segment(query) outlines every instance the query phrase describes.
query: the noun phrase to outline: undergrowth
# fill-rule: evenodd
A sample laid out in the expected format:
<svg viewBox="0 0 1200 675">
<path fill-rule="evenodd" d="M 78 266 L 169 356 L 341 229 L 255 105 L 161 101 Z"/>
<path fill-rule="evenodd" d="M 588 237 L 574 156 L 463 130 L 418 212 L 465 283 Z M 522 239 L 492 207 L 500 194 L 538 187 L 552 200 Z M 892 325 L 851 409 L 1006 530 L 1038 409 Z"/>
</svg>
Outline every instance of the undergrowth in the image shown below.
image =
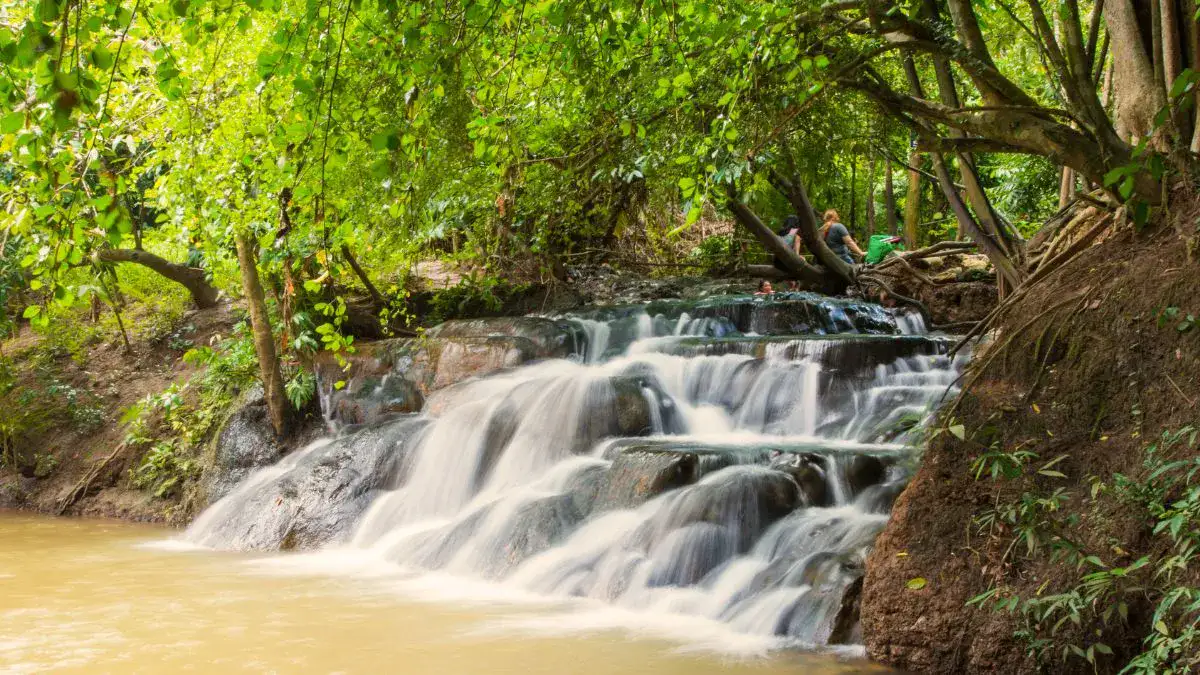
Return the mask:
<svg viewBox="0 0 1200 675">
<path fill-rule="evenodd" d="M 429 323 L 436 324 L 456 317 L 477 316 L 499 312 L 507 301 L 528 288 L 526 284 L 514 284 L 505 279 L 491 275 L 476 276 L 470 275 L 463 277 L 459 284 L 437 291 L 433 294 L 427 319 Z"/>
<path fill-rule="evenodd" d="M 254 382 L 257 375 L 257 362 L 248 327 L 242 322 L 235 326 L 231 336 L 216 347 L 202 346 L 190 349 L 184 355 L 185 362 L 203 367 L 202 371 L 185 383 L 174 383 L 162 392 L 147 396 L 123 413 L 122 422 L 126 427 L 125 443 L 144 450 L 140 461 L 130 473 L 130 482 L 136 488 L 150 491 L 157 497 L 173 496 L 187 480 L 199 473 L 198 450 L 212 435 L 239 393 Z"/>
<path fill-rule="evenodd" d="M 1046 665 L 1077 658 L 1097 667 L 1102 658 L 1114 656 L 1115 641 L 1135 629 L 1142 632 L 1139 651 L 1123 665 L 1121 672 L 1142 675 L 1191 672 L 1200 665 L 1200 593 L 1192 563 L 1200 548 L 1200 457 L 1196 457 L 1198 430 L 1188 426 L 1165 432 L 1145 448 L 1142 471 L 1131 475 L 1117 473 L 1106 479 L 1091 475 L 1085 495 L 1054 484 L 1067 477 L 1055 468 L 1066 456 L 1046 460 L 1020 446 L 1006 449 L 995 439 L 983 445 L 971 468 L 975 479 L 1023 485 L 1018 494 L 997 489 L 995 503 L 975 516 L 976 533 L 1003 546 L 998 568 L 1041 562 L 1068 571 L 1066 583 L 1046 581 L 1031 596 L 999 582 L 967 604 L 1016 615 L 1020 627 L 1016 633 L 1039 663 Z M 1116 541 L 1105 547 L 1086 544 L 1076 534 L 1082 521 L 1103 517 L 1099 506 L 1110 499 L 1146 523 L 1152 541 L 1147 550 L 1161 551 L 1160 555 L 1145 555 L 1118 566 L 1111 561 L 1129 556 Z M 1136 608 L 1149 608 L 1149 622 L 1130 619 Z M 971 442 L 989 437 L 986 427 Z"/>
</svg>

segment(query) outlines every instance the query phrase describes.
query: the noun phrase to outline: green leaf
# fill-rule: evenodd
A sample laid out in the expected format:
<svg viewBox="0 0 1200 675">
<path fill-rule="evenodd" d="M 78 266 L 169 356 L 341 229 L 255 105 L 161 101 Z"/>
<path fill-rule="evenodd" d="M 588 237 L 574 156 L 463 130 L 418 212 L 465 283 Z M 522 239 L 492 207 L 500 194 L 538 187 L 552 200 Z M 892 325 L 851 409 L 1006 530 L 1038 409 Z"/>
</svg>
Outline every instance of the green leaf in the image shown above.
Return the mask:
<svg viewBox="0 0 1200 675">
<path fill-rule="evenodd" d="M 1110 187 L 1122 179 L 1129 170 L 1127 166 L 1123 166 L 1112 169 L 1104 175 L 1103 182 L 1105 187 Z"/>
<path fill-rule="evenodd" d="M 0 119 L 0 132 L 7 134 L 14 133 L 24 127 L 25 121 L 25 117 L 24 113 L 18 112 L 11 112 Z"/>
<path fill-rule="evenodd" d="M 38 316 L 41 312 L 41 307 L 36 305 L 31 305 L 24 310 L 22 316 L 27 319 L 31 319 Z"/>
<path fill-rule="evenodd" d="M 1135 186 L 1135 182 L 1133 176 L 1129 175 L 1123 181 L 1118 189 L 1118 191 L 1122 198 L 1127 200 L 1133 193 Z"/>
<path fill-rule="evenodd" d="M 927 583 L 926 579 L 922 577 L 918 577 L 911 579 L 906 583 L 906 587 L 910 590 L 920 590 L 926 587 Z"/>
<path fill-rule="evenodd" d="M 965 440 L 965 429 L 964 425 L 953 425 L 948 428 L 949 432 L 960 440 Z"/>
<path fill-rule="evenodd" d="M 1170 634 L 1169 628 L 1167 626 L 1161 619 L 1154 624 L 1154 629 L 1164 636 L 1169 636 Z"/>
<path fill-rule="evenodd" d="M 104 70 L 111 68 L 113 61 L 113 57 L 110 51 L 104 45 L 97 45 L 91 50 L 90 57 L 93 64 L 98 68 Z"/>
<path fill-rule="evenodd" d="M 622 120 L 619 126 L 623 136 L 630 136 L 632 132 L 633 127 L 631 121 L 627 120 Z"/>
</svg>

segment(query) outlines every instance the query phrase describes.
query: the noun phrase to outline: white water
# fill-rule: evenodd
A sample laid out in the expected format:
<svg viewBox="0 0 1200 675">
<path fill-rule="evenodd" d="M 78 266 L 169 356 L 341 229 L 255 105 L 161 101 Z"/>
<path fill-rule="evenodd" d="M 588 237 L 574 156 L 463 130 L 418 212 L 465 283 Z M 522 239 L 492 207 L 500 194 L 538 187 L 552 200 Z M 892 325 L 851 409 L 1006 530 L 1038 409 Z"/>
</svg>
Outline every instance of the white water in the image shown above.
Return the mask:
<svg viewBox="0 0 1200 675">
<path fill-rule="evenodd" d="M 316 556 L 313 562 L 336 560 L 329 572 L 344 573 L 346 559 L 367 570 L 382 564 L 421 577 L 482 580 L 520 596 L 588 599 L 642 623 L 711 622 L 732 644 L 747 637 L 815 647 L 829 640 L 845 588 L 855 579 L 891 504 L 881 496 L 903 484 L 903 470 L 898 461 L 912 425 L 951 391 L 958 367 L 944 356 L 911 356 L 849 376 L 851 363 L 825 371 L 826 339 L 767 345 L 764 358 L 738 354 L 683 356 L 660 352 L 670 335 L 709 335 L 727 329 L 719 320 L 681 314 L 673 320 L 643 312 L 632 317 L 637 339 L 619 357 L 604 361 L 614 329 L 608 321 L 580 319 L 589 342 L 581 359 L 545 361 L 451 387 L 426 412 L 430 425 L 387 451 L 402 455 L 404 467 L 370 506 L 334 557 Z M 224 526 L 228 516 L 300 464 L 304 456 L 326 452 L 324 441 L 254 475 L 197 520 L 186 537 L 209 546 L 250 546 Z M 649 491 L 647 501 L 629 497 L 674 471 L 671 462 L 697 451 L 703 459 L 680 488 Z M 653 437 L 613 442 L 648 426 Z M 801 467 L 788 474 L 780 463 Z M 816 474 L 816 486 L 802 477 Z"/>
</svg>

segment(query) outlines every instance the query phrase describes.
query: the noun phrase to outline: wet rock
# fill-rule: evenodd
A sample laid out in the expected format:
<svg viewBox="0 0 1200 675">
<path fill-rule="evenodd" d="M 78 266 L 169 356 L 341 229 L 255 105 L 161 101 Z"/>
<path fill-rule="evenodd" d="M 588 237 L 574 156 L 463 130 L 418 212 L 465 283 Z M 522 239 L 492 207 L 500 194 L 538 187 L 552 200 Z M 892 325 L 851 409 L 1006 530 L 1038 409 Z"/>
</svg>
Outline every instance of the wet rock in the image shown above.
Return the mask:
<svg viewBox="0 0 1200 675">
<path fill-rule="evenodd" d="M 620 453 L 614 461 L 597 501 L 599 508 L 606 510 L 633 508 L 665 492 L 693 483 L 698 477 L 698 458 L 694 453 L 666 450 L 633 448 Z"/>
<path fill-rule="evenodd" d="M 652 551 L 651 568 L 647 585 L 652 587 L 671 586 L 686 586 L 698 583 L 713 570 L 737 554 L 737 533 L 730 528 L 709 523 L 695 523 L 674 531 Z"/>
<path fill-rule="evenodd" d="M 907 481 L 893 481 L 867 487 L 857 499 L 861 508 L 870 513 L 886 514 L 890 512 L 895 501 L 907 485 Z"/>
<path fill-rule="evenodd" d="M 256 386 L 249 390 L 231 407 L 231 411 L 207 449 L 203 461 L 204 468 L 200 481 L 198 505 L 202 508 L 222 498 L 254 471 L 277 462 L 284 450 L 274 434 L 261 387 Z"/>
<path fill-rule="evenodd" d="M 613 423 L 612 436 L 640 436 L 651 432 L 654 419 L 644 389 L 644 383 L 641 379 L 632 377 L 618 377 L 611 380 L 613 394 L 611 404 L 612 409 L 611 416 Z M 660 402 L 666 398 L 659 398 Z"/>
<path fill-rule="evenodd" d="M 344 395 L 331 396 L 332 418 L 348 425 L 366 424 L 384 418 L 387 414 L 413 412 L 421 409 L 424 398 L 421 392 L 414 383 L 402 377 L 386 375 L 381 378 L 365 378 L 357 387 Z"/>
<path fill-rule="evenodd" d="M 473 491 L 480 489 L 486 482 L 488 476 L 516 433 L 521 419 L 516 414 L 515 406 L 510 402 L 506 402 L 498 411 L 491 416 L 484 431 L 483 446 L 476 472 Z"/>
<path fill-rule="evenodd" d="M 473 555 L 481 564 L 472 565 L 484 578 L 501 579 L 530 557 L 547 550 L 564 539 L 581 519 L 570 495 L 557 495 L 532 501 L 520 506 L 514 514 L 499 528 L 486 534 L 486 541 L 475 541 Z"/>
<path fill-rule="evenodd" d="M 853 495 L 857 495 L 867 488 L 881 482 L 886 474 L 886 467 L 883 461 L 875 456 L 863 454 L 857 454 L 846 463 L 845 473 L 847 482 Z"/>
<path fill-rule="evenodd" d="M 427 422 L 410 418 L 372 427 L 331 440 L 319 441 L 252 475 L 199 518 L 187 532 L 189 541 L 216 548 L 242 550 L 276 550 L 311 549 L 342 540 L 352 532 L 354 524 L 381 490 L 392 487 L 398 482 L 404 455 Z"/>
<path fill-rule="evenodd" d="M 739 354 L 761 359 L 793 361 L 807 359 L 819 361 L 824 369 L 836 372 L 838 376 L 872 374 L 877 366 L 890 364 L 901 358 L 945 353 L 951 345 L 949 339 L 919 335 L 856 335 L 852 336 L 810 336 L 801 338 L 763 336 L 719 338 L 685 338 L 664 342 L 657 348 L 660 352 L 684 356 Z M 746 361 L 748 367 L 759 362 Z"/>
<path fill-rule="evenodd" d="M 828 485 L 826 463 L 822 458 L 809 454 L 797 454 L 785 453 L 777 456 L 770 463 L 771 468 L 778 470 L 791 476 L 798 485 L 802 502 L 806 506 L 815 506 L 819 507 L 828 506 L 831 502 Z"/>
<path fill-rule="evenodd" d="M 571 478 L 567 485 L 565 493 L 571 497 L 573 507 L 582 519 L 589 517 L 599 506 L 600 493 L 608 486 L 608 468 L 599 463 L 583 470 Z"/>
<path fill-rule="evenodd" d="M 424 349 L 429 360 L 427 368 L 432 374 L 416 384 L 426 394 L 473 377 L 477 377 L 516 367 L 540 357 L 534 342 L 522 337 L 459 337 L 455 338 L 443 338 L 430 341 Z"/>
<path fill-rule="evenodd" d="M 802 504 L 799 488 L 788 474 L 759 466 L 735 466 L 713 474 L 679 494 L 677 502 L 664 511 L 657 528 L 670 529 L 691 523 L 706 522 L 727 527 L 739 532 L 738 550 L 743 551 L 771 524 L 792 512 Z"/>
<path fill-rule="evenodd" d="M 430 329 L 424 338 L 391 339 L 358 344 L 355 354 L 342 355 L 343 363 L 336 356 L 323 354 L 317 359 L 316 368 L 321 390 L 325 394 L 326 414 L 339 424 L 359 424 L 372 422 L 388 414 L 419 412 L 433 393 L 470 379 L 513 368 L 537 359 L 565 357 L 583 350 L 586 339 L 576 324 L 539 317 L 511 317 L 450 321 Z"/>
<path fill-rule="evenodd" d="M 581 351 L 581 340 L 585 339 L 577 326 L 569 322 L 539 317 L 498 317 L 477 319 L 448 321 L 429 330 L 427 336 L 434 339 L 449 338 L 509 337 L 526 339 L 535 347 L 536 358 L 564 358 Z"/>
<path fill-rule="evenodd" d="M 320 355 L 316 364 L 319 387 L 324 394 L 327 417 L 340 424 L 359 424 L 372 422 L 387 414 L 418 412 L 432 393 L 463 381 L 521 365 L 537 358 L 539 353 L 535 344 L 524 337 L 448 337 L 426 340 L 406 339 L 388 340 L 360 345 L 356 353 L 347 357 L 348 368 L 344 367 L 332 356 Z"/>
<path fill-rule="evenodd" d="M 827 644 L 838 645 L 861 644 L 863 639 L 859 620 L 864 576 L 860 575 L 842 592 L 841 601 L 830 632 L 826 640 Z"/>
</svg>

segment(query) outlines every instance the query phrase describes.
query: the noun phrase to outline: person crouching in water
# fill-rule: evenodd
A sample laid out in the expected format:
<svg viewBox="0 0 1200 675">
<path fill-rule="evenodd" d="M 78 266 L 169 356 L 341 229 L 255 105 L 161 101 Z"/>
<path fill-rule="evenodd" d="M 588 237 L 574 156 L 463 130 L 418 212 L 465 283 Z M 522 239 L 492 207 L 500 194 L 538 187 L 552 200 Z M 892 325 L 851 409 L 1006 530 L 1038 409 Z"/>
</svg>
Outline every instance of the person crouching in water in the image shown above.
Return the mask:
<svg viewBox="0 0 1200 675">
<path fill-rule="evenodd" d="M 860 258 L 865 258 L 865 254 L 853 239 L 848 230 L 840 221 L 840 217 L 836 209 L 828 209 L 824 214 L 823 219 L 824 223 L 820 233 L 826 244 L 833 253 L 850 265 L 855 264 L 851 253 Z"/>
<path fill-rule="evenodd" d="M 769 295 L 773 293 L 773 288 L 770 282 L 764 279 L 759 282 L 758 289 L 755 294 L 757 296 L 762 296 Z"/>
</svg>

